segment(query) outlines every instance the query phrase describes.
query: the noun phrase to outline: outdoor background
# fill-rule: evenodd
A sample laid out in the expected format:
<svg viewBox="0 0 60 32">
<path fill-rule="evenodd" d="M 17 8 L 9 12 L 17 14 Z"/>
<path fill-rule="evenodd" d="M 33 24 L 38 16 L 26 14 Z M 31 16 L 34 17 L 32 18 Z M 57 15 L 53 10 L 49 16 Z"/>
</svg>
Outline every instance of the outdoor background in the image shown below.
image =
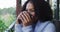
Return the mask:
<svg viewBox="0 0 60 32">
<path fill-rule="evenodd" d="M 0 32 L 4 32 L 15 20 L 16 18 L 16 0 L 0 0 Z"/>
</svg>

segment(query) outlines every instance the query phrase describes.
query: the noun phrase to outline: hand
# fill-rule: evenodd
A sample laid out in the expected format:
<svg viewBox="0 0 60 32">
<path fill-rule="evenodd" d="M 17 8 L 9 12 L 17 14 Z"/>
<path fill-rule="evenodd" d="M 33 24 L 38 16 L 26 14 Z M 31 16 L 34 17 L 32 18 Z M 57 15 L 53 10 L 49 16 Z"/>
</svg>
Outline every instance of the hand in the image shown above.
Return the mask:
<svg viewBox="0 0 60 32">
<path fill-rule="evenodd" d="M 27 13 L 29 12 L 24 11 L 19 14 L 19 19 L 21 19 L 23 26 L 28 26 L 32 24 L 32 20 L 29 14 Z"/>
<path fill-rule="evenodd" d="M 16 20 L 16 24 L 21 24 L 22 21 L 20 20 L 20 16 L 19 14 Z"/>
</svg>

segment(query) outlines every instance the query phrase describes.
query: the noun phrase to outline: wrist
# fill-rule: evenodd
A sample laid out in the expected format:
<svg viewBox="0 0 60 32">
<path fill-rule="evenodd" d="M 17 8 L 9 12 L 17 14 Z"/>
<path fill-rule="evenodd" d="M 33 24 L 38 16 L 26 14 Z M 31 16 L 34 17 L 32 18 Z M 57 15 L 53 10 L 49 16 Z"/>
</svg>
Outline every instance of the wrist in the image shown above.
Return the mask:
<svg viewBox="0 0 60 32">
<path fill-rule="evenodd" d="M 31 26 L 33 24 L 23 24 L 23 27 Z"/>
</svg>

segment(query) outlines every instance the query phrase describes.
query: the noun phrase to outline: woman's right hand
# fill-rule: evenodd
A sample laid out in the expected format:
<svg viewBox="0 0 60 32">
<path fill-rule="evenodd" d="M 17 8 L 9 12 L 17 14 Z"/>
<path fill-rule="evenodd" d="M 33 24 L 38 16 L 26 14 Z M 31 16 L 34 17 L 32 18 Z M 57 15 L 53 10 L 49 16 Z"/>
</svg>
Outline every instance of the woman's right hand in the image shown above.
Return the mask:
<svg viewBox="0 0 60 32">
<path fill-rule="evenodd" d="M 20 19 L 20 14 L 19 14 L 16 20 L 16 24 L 21 24 L 22 21 Z"/>
</svg>

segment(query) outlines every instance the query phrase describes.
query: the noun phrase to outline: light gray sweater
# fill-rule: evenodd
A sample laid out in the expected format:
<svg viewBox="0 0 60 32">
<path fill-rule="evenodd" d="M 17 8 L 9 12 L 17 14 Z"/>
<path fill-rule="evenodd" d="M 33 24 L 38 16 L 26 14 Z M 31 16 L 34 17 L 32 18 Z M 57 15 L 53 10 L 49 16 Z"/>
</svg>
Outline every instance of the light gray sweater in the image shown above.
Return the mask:
<svg viewBox="0 0 60 32">
<path fill-rule="evenodd" d="M 38 21 L 36 25 L 35 26 L 34 30 L 33 31 L 32 25 L 30 25 L 26 27 L 22 27 L 21 24 L 15 24 L 15 32 L 56 32 L 54 24 L 49 21 L 44 22 Z"/>
</svg>

